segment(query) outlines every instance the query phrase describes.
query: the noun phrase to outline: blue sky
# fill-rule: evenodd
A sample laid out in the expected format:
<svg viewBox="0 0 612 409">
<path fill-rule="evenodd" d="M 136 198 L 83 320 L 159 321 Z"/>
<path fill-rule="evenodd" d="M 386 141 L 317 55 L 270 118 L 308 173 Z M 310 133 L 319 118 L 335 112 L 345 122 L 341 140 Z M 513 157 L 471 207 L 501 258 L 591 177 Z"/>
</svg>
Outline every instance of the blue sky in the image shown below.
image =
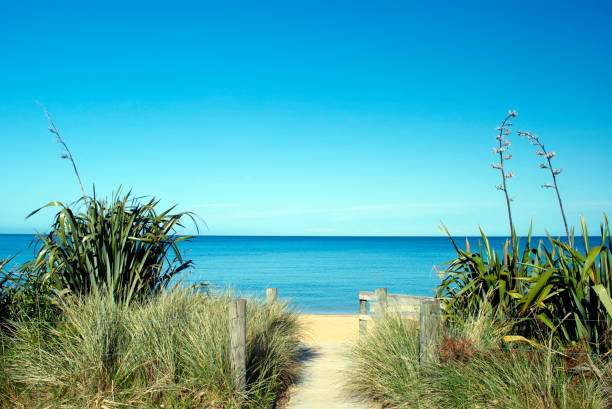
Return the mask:
<svg viewBox="0 0 612 409">
<path fill-rule="evenodd" d="M 385 1 L 171 2 L 0 2 L 0 36 L 2 43 L 0 71 L 0 121 L 2 188 L 0 234 L 44 231 L 52 215 L 51 211 L 25 221 L 26 213 L 52 200 L 71 201 L 80 195 L 68 163 L 59 159 L 60 151 L 35 100 L 45 103 L 75 156 L 84 181 L 104 195 L 121 185 L 141 195 L 154 195 L 184 210 L 193 210 L 208 222 L 203 234 L 342 235 L 437 235 L 440 220 L 456 235 L 474 234 L 479 224 L 491 235 L 507 233 L 502 194 L 494 189 L 500 175 L 489 166 L 493 161 L 494 129 L 510 107 L 519 111 L 514 128 L 534 131 L 557 156 L 556 165 L 564 170 L 559 183 L 572 224 L 583 214 L 595 226 L 612 208 L 610 172 L 612 92 L 612 7 L 609 2 L 389 2 Z M 529 143 L 513 134 L 509 167 L 518 176 L 510 181 L 517 230 L 524 232 L 533 216 L 537 232 L 561 233 L 562 226 L 553 192 L 538 187 L 548 181 Z"/>
</svg>

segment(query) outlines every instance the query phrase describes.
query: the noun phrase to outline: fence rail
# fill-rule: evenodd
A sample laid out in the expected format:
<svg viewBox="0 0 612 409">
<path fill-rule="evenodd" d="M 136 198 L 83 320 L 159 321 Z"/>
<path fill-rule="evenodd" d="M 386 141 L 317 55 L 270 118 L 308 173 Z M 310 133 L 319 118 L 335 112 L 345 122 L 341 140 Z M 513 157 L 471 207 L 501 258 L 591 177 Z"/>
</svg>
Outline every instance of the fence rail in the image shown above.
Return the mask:
<svg viewBox="0 0 612 409">
<path fill-rule="evenodd" d="M 441 309 L 439 300 L 432 297 L 407 295 L 403 294 L 389 294 L 386 288 L 378 288 L 373 292 L 359 291 L 359 333 L 361 337 L 367 333 L 367 322 L 372 320 L 374 317 L 371 313 L 375 312 L 378 316 L 387 313 L 394 313 L 409 314 L 419 319 L 420 336 L 420 360 L 424 363 L 435 359 L 441 333 Z"/>
<path fill-rule="evenodd" d="M 379 312 L 381 308 L 386 312 L 409 313 L 418 314 L 420 310 L 420 305 L 423 300 L 435 300 L 431 297 L 407 295 L 403 294 L 388 294 L 387 288 L 378 288 L 375 292 L 359 291 L 360 321 L 368 321 L 374 319 L 370 313 Z"/>
<path fill-rule="evenodd" d="M 389 294 L 386 288 L 378 288 L 373 292 L 359 291 L 359 335 L 365 335 L 367 331 L 367 321 L 372 319 L 372 315 L 368 315 L 368 302 L 370 311 L 378 314 L 393 313 L 403 313 L 418 314 L 420 326 L 420 361 L 424 363 L 435 360 L 441 332 L 441 309 L 439 300 L 429 297 L 400 294 Z M 247 308 L 245 299 L 236 299 L 230 304 L 229 317 L 231 348 L 231 365 L 235 388 L 244 389 L 246 376 L 246 342 Z M 267 288 L 266 293 L 267 303 L 275 303 L 278 298 L 278 288 Z"/>
</svg>

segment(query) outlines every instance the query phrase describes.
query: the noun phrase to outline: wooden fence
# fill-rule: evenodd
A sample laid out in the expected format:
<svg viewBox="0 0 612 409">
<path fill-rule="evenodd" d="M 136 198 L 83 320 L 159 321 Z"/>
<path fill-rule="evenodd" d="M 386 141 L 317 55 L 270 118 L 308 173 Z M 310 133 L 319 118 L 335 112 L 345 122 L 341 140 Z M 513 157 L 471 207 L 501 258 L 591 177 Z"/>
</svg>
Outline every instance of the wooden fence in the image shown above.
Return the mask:
<svg viewBox="0 0 612 409">
<path fill-rule="evenodd" d="M 388 313 L 398 313 L 407 315 L 419 320 L 419 340 L 420 356 L 421 362 L 428 362 L 436 359 L 437 349 L 439 344 L 441 331 L 441 309 L 439 301 L 432 297 L 416 296 L 400 294 L 388 294 L 387 288 L 378 288 L 373 292 L 359 291 L 359 333 L 361 337 L 367 334 L 367 323 L 375 317 L 371 313 L 381 314 Z"/>
<path fill-rule="evenodd" d="M 246 345 L 247 323 L 247 299 L 234 299 L 230 301 L 229 310 L 230 355 L 230 363 L 234 384 L 237 390 L 244 391 L 246 387 Z M 278 292 L 277 288 L 266 288 L 266 299 L 268 303 L 275 303 L 278 297 Z"/>
<path fill-rule="evenodd" d="M 359 292 L 359 334 L 363 337 L 367 332 L 367 322 L 373 319 L 372 313 L 380 314 L 391 313 L 398 313 L 410 315 L 419 320 L 419 342 L 421 362 L 428 362 L 436 359 L 437 349 L 441 332 L 441 310 L 439 301 L 431 297 L 415 296 L 400 294 L 388 294 L 387 288 L 377 288 L 375 292 L 369 292 L 363 291 Z M 229 303 L 230 358 L 232 374 L 235 386 L 239 390 L 244 390 L 246 386 L 246 344 L 247 322 L 247 299 L 234 299 Z M 275 303 L 278 298 L 278 288 L 267 288 L 266 293 L 267 303 Z"/>
</svg>

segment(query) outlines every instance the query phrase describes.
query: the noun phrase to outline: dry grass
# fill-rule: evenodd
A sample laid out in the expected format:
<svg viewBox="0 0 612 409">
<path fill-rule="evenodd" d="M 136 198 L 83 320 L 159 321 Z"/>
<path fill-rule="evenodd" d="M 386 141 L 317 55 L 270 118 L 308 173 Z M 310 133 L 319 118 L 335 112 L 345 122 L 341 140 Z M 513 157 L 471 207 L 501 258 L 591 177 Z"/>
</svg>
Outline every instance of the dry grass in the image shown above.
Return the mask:
<svg viewBox="0 0 612 409">
<path fill-rule="evenodd" d="M 212 297 L 196 292 L 174 290 L 139 303 L 117 304 L 104 297 L 90 296 L 67 301 L 63 307 L 62 322 L 56 325 L 27 323 L 18 323 L 4 363 L 5 376 L 1 388 L 6 407 L 25 407 L 102 408 L 122 407 L 209 408 L 268 407 L 292 379 L 296 369 L 299 339 L 299 327 L 295 315 L 289 312 L 284 304 L 269 305 L 258 301 L 248 301 L 248 385 L 246 393 L 234 389 L 229 367 L 228 296 Z"/>
<path fill-rule="evenodd" d="M 504 326 L 482 316 L 475 318 L 476 322 L 464 321 L 462 325 L 457 325 L 444 340 L 440 350 L 441 362 L 426 366 L 419 365 L 418 330 L 415 323 L 404 319 L 399 314 L 390 314 L 380 320 L 371 332 L 357 342 L 352 351 L 353 368 L 348 372 L 348 388 L 365 400 L 376 402 L 386 407 L 425 409 L 610 409 L 611 397 L 609 393 L 612 376 L 612 365 L 581 354 L 580 368 L 566 364 L 562 355 L 550 348 L 541 350 L 529 349 L 523 345 L 515 350 L 510 350 L 497 342 L 503 335 L 502 330 Z"/>
</svg>

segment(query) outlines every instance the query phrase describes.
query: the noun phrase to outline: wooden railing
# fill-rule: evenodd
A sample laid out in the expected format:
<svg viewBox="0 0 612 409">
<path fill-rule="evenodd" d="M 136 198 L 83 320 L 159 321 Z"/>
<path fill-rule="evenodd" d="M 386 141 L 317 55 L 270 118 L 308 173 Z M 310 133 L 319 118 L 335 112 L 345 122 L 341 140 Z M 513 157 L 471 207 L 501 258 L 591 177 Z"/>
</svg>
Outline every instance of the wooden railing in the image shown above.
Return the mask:
<svg viewBox="0 0 612 409">
<path fill-rule="evenodd" d="M 388 294 L 387 288 L 377 288 L 375 292 L 359 291 L 359 334 L 363 337 L 367 332 L 367 322 L 373 319 L 372 312 L 381 315 L 387 313 L 398 313 L 410 315 L 419 320 L 419 330 L 421 362 L 427 362 L 435 359 L 439 342 L 441 325 L 441 310 L 439 301 L 432 297 L 416 296 L 400 294 Z M 247 299 L 234 299 L 230 301 L 229 312 L 230 354 L 231 368 L 235 387 L 239 390 L 244 390 L 246 386 L 246 344 L 247 322 Z M 266 291 L 266 302 L 275 303 L 278 298 L 278 289 L 269 287 Z"/>
<path fill-rule="evenodd" d="M 441 316 L 441 309 L 439 301 L 432 297 L 407 295 L 403 294 L 388 294 L 387 288 L 378 288 L 373 292 L 359 291 L 359 333 L 361 337 L 367 334 L 367 322 L 374 318 L 373 313 L 381 315 L 387 313 L 398 313 L 407 315 L 419 320 L 419 328 L 420 354 L 421 362 L 427 362 L 435 359 L 440 338 Z"/>
<path fill-rule="evenodd" d="M 236 389 L 242 391 L 246 388 L 246 357 L 247 313 L 247 299 L 231 299 L 229 306 L 229 320 L 230 346 L 230 356 L 231 372 Z M 271 304 L 276 302 L 278 297 L 278 288 L 266 288 L 266 299 L 267 303 Z"/>
<path fill-rule="evenodd" d="M 367 331 L 367 321 L 372 320 L 374 316 L 370 313 L 380 312 L 381 308 L 388 312 L 392 312 L 408 314 L 413 314 L 417 318 L 420 311 L 420 305 L 423 300 L 433 300 L 433 297 L 407 295 L 403 294 L 388 294 L 387 288 L 377 288 L 375 292 L 359 291 L 359 307 L 360 335 L 364 335 Z"/>
</svg>

